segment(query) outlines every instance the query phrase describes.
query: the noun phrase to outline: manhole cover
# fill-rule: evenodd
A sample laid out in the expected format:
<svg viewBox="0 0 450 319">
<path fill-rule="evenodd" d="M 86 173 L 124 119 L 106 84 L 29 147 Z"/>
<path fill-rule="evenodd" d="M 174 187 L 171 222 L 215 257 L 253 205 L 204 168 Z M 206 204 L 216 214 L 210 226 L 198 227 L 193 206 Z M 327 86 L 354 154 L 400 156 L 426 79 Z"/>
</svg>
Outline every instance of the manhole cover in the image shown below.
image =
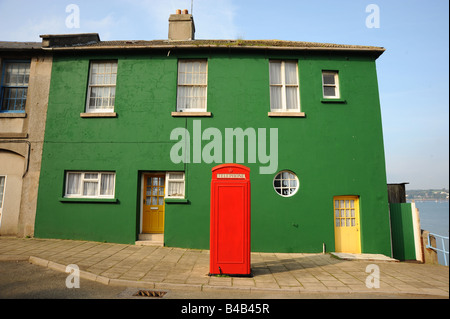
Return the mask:
<svg viewBox="0 0 450 319">
<path fill-rule="evenodd" d="M 162 291 L 144 290 L 140 290 L 134 294 L 132 295 L 134 296 L 143 297 L 160 298 L 164 297 L 164 295 L 168 292 Z"/>
</svg>

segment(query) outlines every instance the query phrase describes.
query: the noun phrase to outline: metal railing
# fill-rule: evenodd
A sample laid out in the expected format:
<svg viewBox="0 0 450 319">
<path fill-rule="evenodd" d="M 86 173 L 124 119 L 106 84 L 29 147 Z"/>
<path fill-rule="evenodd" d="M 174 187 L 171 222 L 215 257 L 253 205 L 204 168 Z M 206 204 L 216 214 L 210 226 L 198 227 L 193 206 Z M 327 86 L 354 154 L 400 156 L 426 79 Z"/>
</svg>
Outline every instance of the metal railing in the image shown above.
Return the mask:
<svg viewBox="0 0 450 319">
<path fill-rule="evenodd" d="M 441 252 L 443 253 L 445 266 L 448 266 L 448 263 L 446 254 L 449 254 L 449 252 L 445 247 L 445 240 L 449 240 L 449 237 L 447 237 L 432 233 L 428 233 L 427 240 L 428 238 L 428 243 L 425 248 L 429 248 L 439 252 Z M 442 249 L 435 247 L 432 246 L 430 240 L 430 235 L 431 235 L 437 239 L 437 237 L 441 238 L 442 245 Z M 436 245 L 437 247 L 437 242 Z"/>
</svg>

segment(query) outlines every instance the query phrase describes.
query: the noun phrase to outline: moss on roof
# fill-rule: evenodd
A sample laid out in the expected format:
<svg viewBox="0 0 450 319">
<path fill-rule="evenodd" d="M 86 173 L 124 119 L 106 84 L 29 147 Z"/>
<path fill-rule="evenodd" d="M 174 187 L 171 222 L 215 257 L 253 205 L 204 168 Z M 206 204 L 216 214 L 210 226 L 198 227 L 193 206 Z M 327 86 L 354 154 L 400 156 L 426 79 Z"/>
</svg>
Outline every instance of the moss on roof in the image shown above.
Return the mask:
<svg viewBox="0 0 450 319">
<path fill-rule="evenodd" d="M 326 43 L 277 40 L 239 40 L 195 40 L 181 41 L 159 40 L 153 40 L 149 41 L 139 40 L 109 41 L 101 41 L 97 43 L 85 46 L 88 47 L 135 47 L 152 47 L 169 46 L 178 47 L 191 46 L 204 47 L 202 46 L 211 47 L 263 47 L 286 48 L 325 48 L 350 49 L 385 50 L 381 47 L 357 45 L 349 45 Z"/>
</svg>

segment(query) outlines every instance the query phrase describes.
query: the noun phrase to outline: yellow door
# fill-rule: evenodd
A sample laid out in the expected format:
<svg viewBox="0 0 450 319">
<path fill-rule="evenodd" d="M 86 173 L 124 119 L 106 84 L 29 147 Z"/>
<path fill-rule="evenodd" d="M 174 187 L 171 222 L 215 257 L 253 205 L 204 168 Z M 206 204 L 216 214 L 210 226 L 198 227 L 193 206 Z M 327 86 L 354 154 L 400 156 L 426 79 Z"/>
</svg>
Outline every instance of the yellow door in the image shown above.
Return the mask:
<svg viewBox="0 0 450 319">
<path fill-rule="evenodd" d="M 164 214 L 165 174 L 146 174 L 144 177 L 143 204 L 142 229 L 142 233 L 164 233 Z"/>
<path fill-rule="evenodd" d="M 351 253 L 361 253 L 360 231 L 359 210 L 359 200 L 358 196 L 338 196 L 334 198 L 334 212 L 335 246 L 336 252 Z"/>
</svg>

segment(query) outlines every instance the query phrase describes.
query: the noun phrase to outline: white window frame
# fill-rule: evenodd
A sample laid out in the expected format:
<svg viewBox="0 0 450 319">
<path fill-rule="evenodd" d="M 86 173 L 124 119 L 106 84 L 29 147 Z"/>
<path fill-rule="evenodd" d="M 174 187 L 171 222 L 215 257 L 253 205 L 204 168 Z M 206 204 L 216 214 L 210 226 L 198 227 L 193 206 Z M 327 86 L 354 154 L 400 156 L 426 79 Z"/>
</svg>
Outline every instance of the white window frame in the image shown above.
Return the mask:
<svg viewBox="0 0 450 319">
<path fill-rule="evenodd" d="M 340 94 L 339 77 L 339 73 L 340 72 L 336 71 L 323 70 L 322 73 L 322 86 L 323 98 L 326 99 L 340 99 Z M 335 84 L 325 84 L 324 81 L 324 75 L 333 75 Z M 328 95 L 325 95 L 325 87 L 334 87 L 335 89 L 336 95 L 332 96 Z"/>
<path fill-rule="evenodd" d="M 111 88 L 116 88 L 117 83 L 118 61 L 116 60 L 96 60 L 96 61 L 90 61 L 89 72 L 88 91 L 87 95 L 85 111 L 87 113 L 113 113 L 115 106 L 115 97 L 114 100 L 114 104 L 107 107 L 109 108 L 100 108 L 98 109 L 90 107 L 90 103 L 91 93 L 93 87 L 102 88 L 102 87 Z M 116 64 L 116 71 L 114 84 L 92 84 L 93 66 L 97 64 L 97 65 L 101 64 L 105 64 L 110 63 Z"/>
<path fill-rule="evenodd" d="M 7 177 L 6 175 L 0 175 L 0 178 L 4 178 L 2 194 L 1 195 L 2 197 L 0 199 L 0 227 L 1 225 L 3 213 L 4 201 L 6 191 L 6 187 Z"/>
<path fill-rule="evenodd" d="M 208 59 L 180 59 L 178 60 L 177 83 L 177 106 L 176 108 L 177 112 L 196 112 L 207 113 L 207 106 L 208 84 Z M 206 75 L 205 84 L 184 83 L 184 84 L 180 83 L 180 63 L 189 63 L 191 62 L 193 63 L 197 62 L 201 62 L 206 64 Z M 180 106 L 180 87 L 205 87 L 205 94 L 204 98 L 205 100 L 205 104 L 204 108 L 187 108 Z"/>
<path fill-rule="evenodd" d="M 108 199 L 115 199 L 115 195 L 116 173 L 111 171 L 66 171 L 65 178 L 65 185 L 64 198 L 87 198 Z M 111 195 L 101 195 L 101 180 L 102 174 L 114 175 L 114 179 L 113 192 Z M 80 179 L 78 188 L 79 190 L 78 194 L 68 194 L 69 180 L 69 174 L 80 174 Z M 97 182 L 97 195 L 91 196 L 87 195 L 83 195 L 84 191 L 84 181 L 89 182 L 87 181 L 93 182 Z M 97 179 L 91 179 L 85 178 L 85 174 L 97 174 Z"/>
<path fill-rule="evenodd" d="M 179 171 L 173 171 L 169 172 L 166 172 L 165 185 L 165 198 L 180 199 L 184 199 L 185 197 L 185 190 L 186 186 L 185 179 L 185 172 Z M 183 194 L 181 195 L 175 196 L 171 196 L 169 193 L 169 185 L 171 182 L 182 183 L 183 185 L 182 190 L 183 188 Z M 169 174 L 181 174 L 183 175 L 182 179 L 178 179 L 170 178 L 172 176 Z"/>
<path fill-rule="evenodd" d="M 272 103 L 270 103 L 271 112 L 300 112 L 300 102 L 299 79 L 298 62 L 294 60 L 269 60 L 269 87 L 282 87 L 281 94 L 281 99 L 282 99 L 281 103 L 282 109 L 277 109 L 273 108 Z M 297 108 L 293 109 L 287 109 L 286 94 L 286 87 L 297 87 Z M 291 63 L 295 63 L 296 67 L 296 74 L 297 84 L 286 84 L 285 67 L 285 62 Z M 271 84 L 270 63 L 280 63 L 281 61 L 281 72 L 280 70 L 281 83 L 277 84 Z M 269 100 L 272 101 L 272 98 Z"/>
<path fill-rule="evenodd" d="M 289 170 L 284 170 L 279 172 L 274 176 L 273 183 L 273 187 L 276 193 L 281 196 L 284 197 L 289 197 L 293 196 L 298 192 L 300 185 L 298 177 L 295 173 Z M 286 173 L 290 174 L 294 176 L 294 178 L 288 178 L 289 185 L 287 186 L 283 186 L 282 184 L 283 178 L 282 180 L 282 173 Z M 280 181 L 280 186 L 276 187 L 275 183 L 276 179 Z M 291 186 L 290 183 L 292 181 L 296 181 L 296 186 Z M 288 190 L 288 194 L 283 194 L 283 193 L 284 188 Z M 291 194 L 290 190 L 295 188 L 295 189 Z M 277 179 L 277 178 L 281 174 L 281 178 Z M 281 193 L 276 189 L 280 189 Z"/>
<path fill-rule="evenodd" d="M 0 178 L 4 178 L 2 193 L 1 192 L 2 196 L 1 198 L 0 196 L 0 210 L 2 209 L 4 200 L 4 196 L 6 187 L 6 180 L 7 176 L 5 175 L 0 175 Z"/>
</svg>

